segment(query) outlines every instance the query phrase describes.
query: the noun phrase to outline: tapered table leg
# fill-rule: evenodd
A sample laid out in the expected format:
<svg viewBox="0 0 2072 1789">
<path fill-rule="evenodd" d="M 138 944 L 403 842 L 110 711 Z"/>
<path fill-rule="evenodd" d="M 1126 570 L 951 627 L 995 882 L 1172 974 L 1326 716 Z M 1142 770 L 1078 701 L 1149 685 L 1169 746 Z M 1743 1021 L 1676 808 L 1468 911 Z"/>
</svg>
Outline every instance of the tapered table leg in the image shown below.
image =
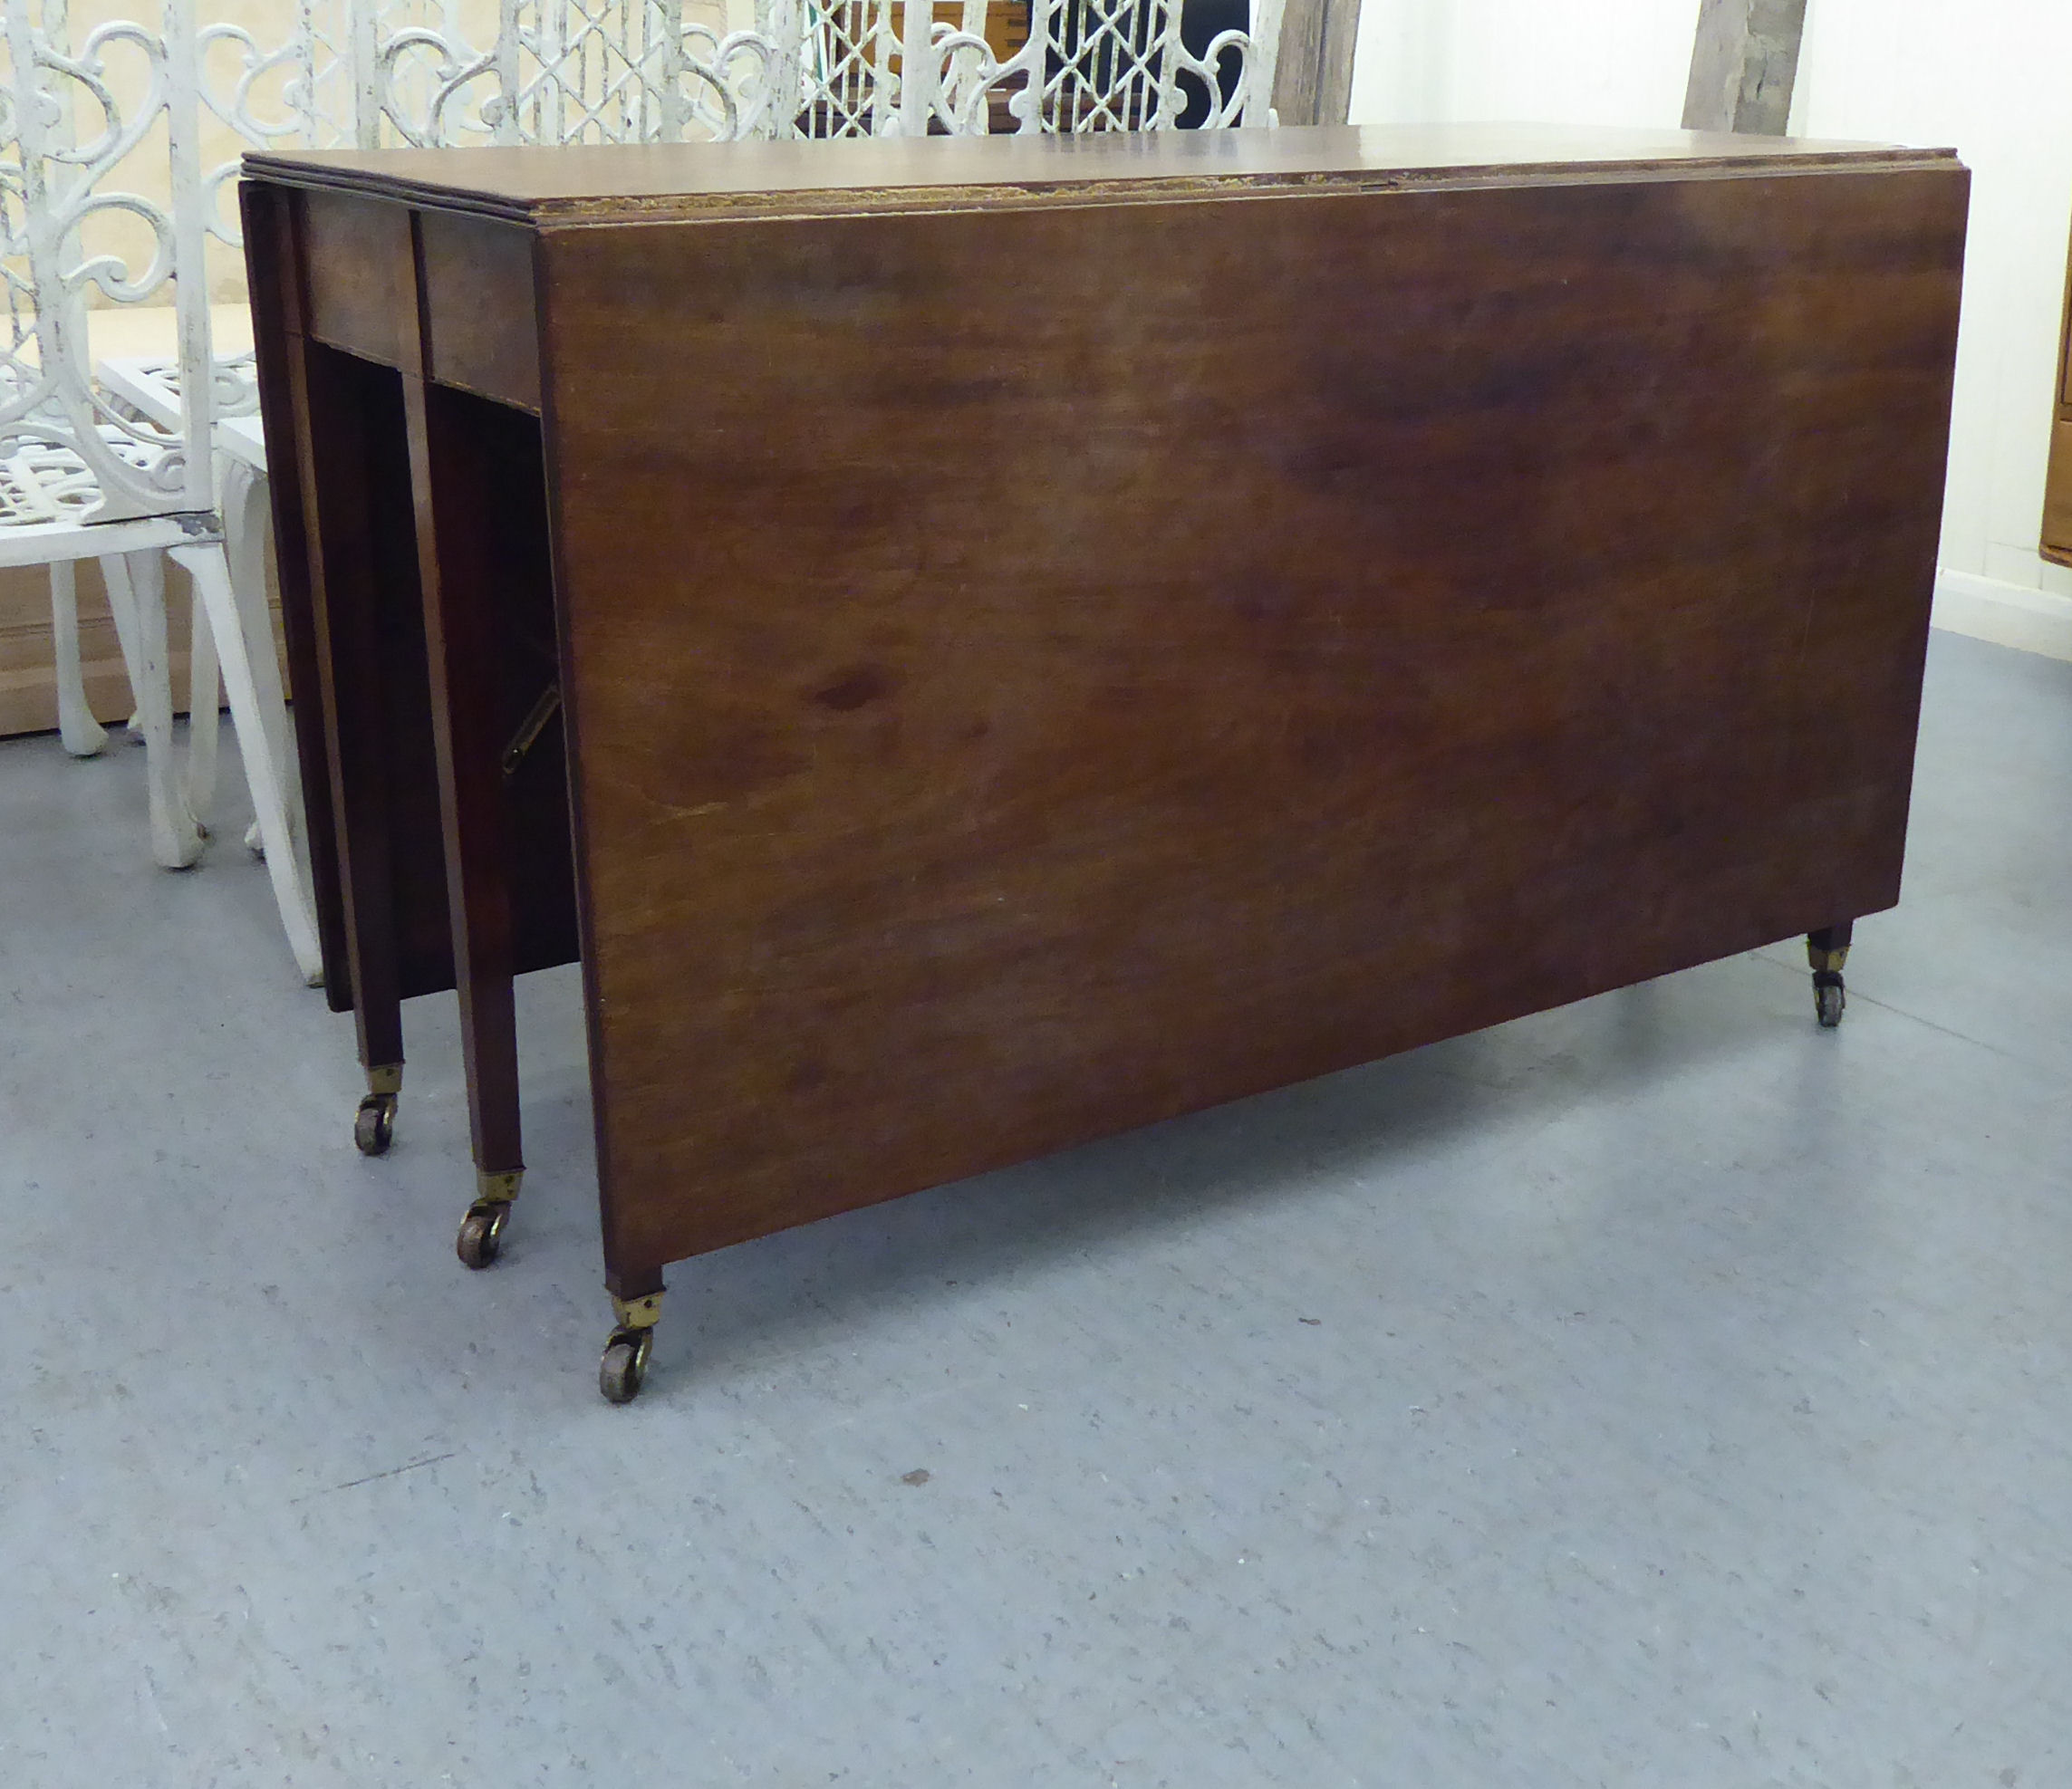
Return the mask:
<svg viewBox="0 0 2072 1789">
<path fill-rule="evenodd" d="M 400 961 L 391 815 L 392 666 L 380 620 L 379 569 L 371 549 L 379 529 L 396 527 L 395 518 L 382 516 L 377 485 L 383 457 L 399 455 L 402 445 L 374 426 L 352 362 L 332 350 L 297 339 L 287 349 L 307 559 L 313 656 L 320 683 L 345 955 L 360 1053 L 369 1088 L 355 1116 L 354 1140 L 365 1154 L 385 1153 L 392 1138 L 403 1065 Z"/>
<path fill-rule="evenodd" d="M 514 926 L 506 868 L 509 855 L 504 780 L 499 641 L 491 563 L 498 505 L 492 463 L 479 449 L 478 437 L 453 414 L 455 394 L 406 376 L 404 389 L 453 941 L 477 1188 L 456 1244 L 459 1257 L 472 1268 L 493 1262 L 523 1173 L 514 995 Z"/>
</svg>

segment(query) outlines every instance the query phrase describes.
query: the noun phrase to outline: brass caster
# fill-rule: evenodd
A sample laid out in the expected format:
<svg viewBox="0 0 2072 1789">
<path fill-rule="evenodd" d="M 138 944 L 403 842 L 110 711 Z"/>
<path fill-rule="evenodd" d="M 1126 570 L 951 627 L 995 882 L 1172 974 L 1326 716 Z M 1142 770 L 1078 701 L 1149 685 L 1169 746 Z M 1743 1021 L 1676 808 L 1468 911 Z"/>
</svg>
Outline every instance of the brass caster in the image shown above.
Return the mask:
<svg viewBox="0 0 2072 1789">
<path fill-rule="evenodd" d="M 370 1067 L 366 1071 L 369 1092 L 360 1103 L 353 1126 L 356 1147 L 363 1155 L 375 1156 L 386 1153 L 391 1143 L 404 1064 L 399 1062 Z"/>
<path fill-rule="evenodd" d="M 600 1366 L 599 1385 L 602 1395 L 613 1405 L 631 1403 L 641 1389 L 651 1351 L 653 1332 L 660 1313 L 662 1292 L 659 1290 L 630 1300 L 612 1295 L 616 1323 L 605 1346 Z"/>
<path fill-rule="evenodd" d="M 487 1201 L 479 1200 L 470 1207 L 458 1231 L 456 1246 L 458 1258 L 471 1270 L 481 1270 L 492 1265 L 500 1254 L 501 1237 L 511 1211 L 510 1202 L 502 1200 Z"/>
<path fill-rule="evenodd" d="M 1843 973 L 1849 953 L 1854 923 L 1846 923 L 1807 934 L 1807 958 L 1812 976 L 1818 1024 L 1823 1028 L 1833 1029 L 1840 1024 L 1846 1003 Z"/>
<path fill-rule="evenodd" d="M 387 1153 L 391 1144 L 399 1096 L 394 1092 L 367 1094 L 360 1103 L 354 1123 L 354 1141 L 362 1155 L 378 1156 Z"/>
<path fill-rule="evenodd" d="M 619 1406 L 631 1402 L 641 1388 L 651 1350 L 652 1327 L 640 1329 L 615 1328 L 608 1341 L 601 1361 L 599 1378 L 600 1390 L 607 1401 Z"/>
<path fill-rule="evenodd" d="M 477 1190 L 457 1236 L 456 1251 L 460 1262 L 474 1271 L 489 1266 L 500 1255 L 501 1238 L 521 1185 L 523 1169 L 496 1172 L 477 1171 Z"/>
</svg>

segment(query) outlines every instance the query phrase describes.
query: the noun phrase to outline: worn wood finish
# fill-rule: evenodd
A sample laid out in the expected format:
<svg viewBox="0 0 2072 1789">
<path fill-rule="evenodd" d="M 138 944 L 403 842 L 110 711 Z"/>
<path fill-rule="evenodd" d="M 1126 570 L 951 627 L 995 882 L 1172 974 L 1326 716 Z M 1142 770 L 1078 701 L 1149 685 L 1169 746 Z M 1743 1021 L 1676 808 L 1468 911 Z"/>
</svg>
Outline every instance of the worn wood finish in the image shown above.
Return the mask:
<svg viewBox="0 0 2072 1789">
<path fill-rule="evenodd" d="M 1807 0 L 1702 0 L 1682 118 L 1686 130 L 1782 136 L 1787 131 Z"/>
<path fill-rule="evenodd" d="M 333 151 L 294 157 L 247 155 L 246 176 L 309 190 L 372 197 L 434 210 L 506 218 L 541 228 L 826 214 L 852 216 L 940 209 L 968 210 L 1272 197 L 1328 186 L 1336 192 L 1489 186 L 1571 186 L 1583 179 L 1647 180 L 1913 164 L 1952 166 L 1954 155 L 1808 139 L 1757 142 L 1733 134 L 1517 124 L 1438 124 L 1212 131 L 822 141 L 744 141 L 716 154 L 699 145 L 608 145 L 573 150 L 526 146 L 483 148 L 458 158 L 440 150 Z"/>
<path fill-rule="evenodd" d="M 423 395 L 428 592 L 524 591 L 466 608 L 473 645 L 421 688 L 447 730 L 448 846 L 518 899 L 534 880 L 522 845 L 471 847 L 469 801 L 489 806 L 469 663 L 519 712 L 532 694 L 491 635 L 545 611 L 548 507 L 609 1281 L 623 1294 L 654 1289 L 666 1261 L 1876 910 L 1896 899 L 1942 477 L 1967 178 L 1948 154 L 1504 129 L 1402 135 L 1288 130 L 1219 159 L 1178 137 L 1062 155 L 1041 144 L 744 159 L 625 153 L 268 160 L 265 182 L 367 191 L 536 233 L 541 419 L 433 383 Z M 506 986 L 496 928 L 464 890 L 451 914 L 465 971 Z M 356 361 L 390 397 L 358 426 L 400 440 L 400 376 Z M 440 497 L 440 416 L 462 499 Z M 450 325 L 428 276 L 427 338 Z"/>
<path fill-rule="evenodd" d="M 1361 9 L 1360 0 L 1287 0 L 1283 12 L 1272 101 L 1280 125 L 1344 125 L 1348 118 Z"/>
</svg>

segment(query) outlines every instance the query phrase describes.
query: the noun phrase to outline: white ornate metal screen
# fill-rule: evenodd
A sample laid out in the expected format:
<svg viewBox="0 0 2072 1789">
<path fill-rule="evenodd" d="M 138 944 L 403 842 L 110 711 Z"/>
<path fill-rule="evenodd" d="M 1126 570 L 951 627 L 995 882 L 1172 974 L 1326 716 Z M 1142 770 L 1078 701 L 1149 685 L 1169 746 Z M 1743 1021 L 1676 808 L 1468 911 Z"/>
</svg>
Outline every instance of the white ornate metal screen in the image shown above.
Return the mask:
<svg viewBox="0 0 2072 1789">
<path fill-rule="evenodd" d="M 198 276 L 206 226 L 195 106 L 197 43 L 188 0 L 168 0 L 164 34 L 127 21 L 101 24 L 72 46 L 63 5 L 9 0 L 6 9 L 7 102 L 0 120 L 0 254 L 8 304 L 7 333 L 0 348 L 0 439 L 9 461 L 4 522 L 110 522 L 212 510 L 207 293 Z M 178 321 L 181 378 L 194 388 L 185 428 L 168 428 L 112 400 L 92 381 L 85 322 L 89 303 L 164 304 L 169 288 Z M 162 201 L 109 183 L 146 141 L 168 172 Z"/>
<path fill-rule="evenodd" d="M 986 133 L 993 125 L 992 95 L 1006 96 L 1016 130 L 1048 131 L 1170 128 L 1178 123 L 1189 80 L 1214 95 L 1204 125 L 1267 124 L 1282 0 L 1253 0 L 1249 29 L 1223 32 L 1198 53 L 1183 42 L 1178 0 L 1029 0 L 1026 45 L 1003 61 L 986 39 L 987 0 L 911 5 L 891 0 L 299 0 L 292 30 L 270 45 L 234 24 L 207 24 L 200 34 L 206 103 L 246 142 L 308 147 L 716 140 L 755 137 Z"/>
<path fill-rule="evenodd" d="M 1005 62 L 997 61 L 982 40 L 966 32 L 943 38 L 940 52 L 965 59 L 960 76 L 942 83 L 936 113 L 949 130 L 960 133 L 984 133 L 992 93 L 1005 91 L 1017 130 L 1065 133 L 1175 129 L 1188 108 L 1190 87 L 1200 98 L 1201 129 L 1271 123 L 1269 106 L 1281 14 L 1280 0 L 1253 0 L 1250 28 L 1222 30 L 1196 51 L 1185 43 L 1181 0 L 1034 0 L 1027 44 Z"/>
</svg>

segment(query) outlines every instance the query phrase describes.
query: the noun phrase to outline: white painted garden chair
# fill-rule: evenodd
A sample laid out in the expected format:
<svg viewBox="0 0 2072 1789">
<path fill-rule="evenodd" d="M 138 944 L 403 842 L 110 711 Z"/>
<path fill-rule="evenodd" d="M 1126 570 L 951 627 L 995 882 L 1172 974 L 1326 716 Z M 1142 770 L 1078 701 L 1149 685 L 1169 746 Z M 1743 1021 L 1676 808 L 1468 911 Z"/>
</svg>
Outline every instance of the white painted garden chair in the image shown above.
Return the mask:
<svg viewBox="0 0 2072 1789">
<path fill-rule="evenodd" d="M 153 853 L 168 868 L 191 865 L 204 843 L 189 796 L 213 777 L 213 727 L 203 725 L 196 786 L 183 788 L 174 768 L 163 567 L 169 556 L 188 572 L 195 590 L 194 712 L 215 715 L 219 661 L 276 900 L 296 965 L 308 980 L 320 973 L 316 936 L 291 816 L 299 809 L 276 659 L 263 599 L 241 608 L 232 589 L 213 474 L 210 347 L 202 260 L 202 186 L 198 150 L 191 0 L 167 0 L 163 33 L 122 21 L 97 27 L 73 50 L 66 42 L 63 5 L 7 0 L 5 111 L 0 120 L 0 188 L 10 329 L 0 352 L 0 563 L 52 565 L 62 734 L 69 749 L 88 755 L 101 742 L 80 685 L 72 570 L 82 558 L 101 562 L 146 745 Z M 86 331 L 89 294 L 124 305 L 162 301 L 169 285 L 175 297 L 186 407 L 170 428 L 116 399 L 90 375 Z M 169 207 L 116 188 L 112 179 L 136 154 L 161 154 L 169 160 Z M 148 245 L 125 254 L 120 230 Z"/>
</svg>

